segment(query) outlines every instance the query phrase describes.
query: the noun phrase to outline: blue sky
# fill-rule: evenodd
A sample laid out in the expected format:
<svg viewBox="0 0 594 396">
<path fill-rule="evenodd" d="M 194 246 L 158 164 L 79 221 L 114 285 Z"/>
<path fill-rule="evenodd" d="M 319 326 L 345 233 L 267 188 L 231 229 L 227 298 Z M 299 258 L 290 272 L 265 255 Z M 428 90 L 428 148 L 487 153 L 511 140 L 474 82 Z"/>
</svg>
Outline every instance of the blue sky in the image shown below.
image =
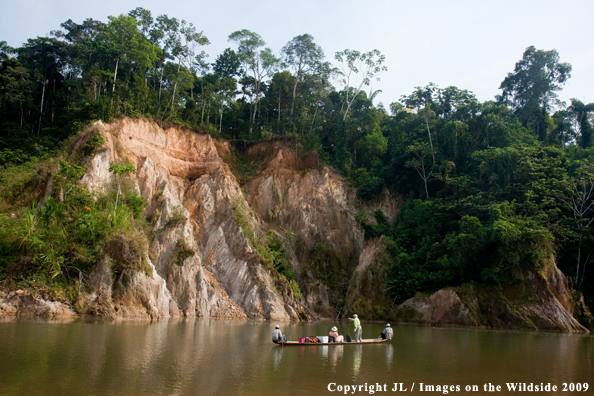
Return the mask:
<svg viewBox="0 0 594 396">
<path fill-rule="evenodd" d="M 328 60 L 332 60 L 335 52 L 346 48 L 367 51 L 377 48 L 385 55 L 388 69 L 372 87 L 383 91 L 376 97 L 386 105 L 413 91 L 414 87 L 434 82 L 441 87 L 452 85 L 473 91 L 481 101 L 492 99 L 497 94 L 500 83 L 521 57 L 526 47 L 533 45 L 543 50 L 557 49 L 562 61 L 572 63 L 572 76 L 559 96 L 563 101 L 574 97 L 587 102 L 594 102 L 594 52 L 592 48 L 594 1 L 501 0 L 497 1 L 404 1 L 298 0 L 287 2 L 273 1 L 152 1 L 104 0 L 100 1 L 64 0 L 0 0 L 0 38 L 12 46 L 20 46 L 27 38 L 47 35 L 68 19 L 80 22 L 89 17 L 103 21 L 110 15 L 119 15 L 139 6 L 151 10 L 154 17 L 164 14 L 191 22 L 210 39 L 211 45 L 204 47 L 211 62 L 228 46 L 227 37 L 234 30 L 248 29 L 259 33 L 275 53 L 294 36 L 308 32 L 324 50 Z"/>
</svg>

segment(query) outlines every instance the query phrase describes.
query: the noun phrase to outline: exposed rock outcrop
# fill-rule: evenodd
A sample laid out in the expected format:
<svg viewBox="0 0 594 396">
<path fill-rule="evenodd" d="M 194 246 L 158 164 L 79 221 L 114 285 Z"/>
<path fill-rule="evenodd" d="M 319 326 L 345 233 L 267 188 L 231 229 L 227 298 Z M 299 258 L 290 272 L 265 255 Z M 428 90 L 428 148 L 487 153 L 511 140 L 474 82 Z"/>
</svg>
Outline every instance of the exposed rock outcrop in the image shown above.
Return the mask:
<svg viewBox="0 0 594 396">
<path fill-rule="evenodd" d="M 163 128 L 153 121 L 125 119 L 108 125 L 98 123 L 94 126 L 105 140 L 104 148 L 94 156 L 81 182 L 91 191 L 105 191 L 115 179 L 109 168 L 111 164 L 128 160 L 138 169 L 134 177 L 135 188 L 149 203 L 147 213 L 153 224 L 153 235 L 148 253 L 142 259 L 147 273 L 127 268 L 115 275 L 109 266 L 110 260 L 120 260 L 107 252 L 106 259 L 98 265 L 91 276 L 92 291 L 89 296 L 89 312 L 114 317 L 133 317 L 194 316 L 288 320 L 306 316 L 299 301 L 291 295 L 290 289 L 279 291 L 271 272 L 263 266 L 235 216 L 237 208 L 249 208 L 235 177 L 218 154 L 214 141 L 211 136 L 175 127 Z M 247 211 L 246 225 L 256 232 L 260 232 L 257 220 Z"/>
<path fill-rule="evenodd" d="M 249 154 L 264 158 L 272 152 L 273 156 L 262 172 L 247 183 L 246 188 L 249 204 L 267 224 L 277 229 L 294 232 L 294 241 L 295 251 L 299 265 L 306 263 L 315 243 L 322 242 L 330 250 L 336 253 L 342 262 L 355 262 L 363 248 L 363 235 L 355 219 L 354 191 L 342 177 L 328 167 L 310 168 L 317 163 L 317 157 L 309 161 L 297 157 L 294 151 L 279 142 L 278 146 L 268 143 L 253 145 L 249 150 Z"/>
<path fill-rule="evenodd" d="M 426 297 L 417 297 L 407 300 L 390 312 L 389 317 L 397 322 L 439 326 L 478 326 L 498 328 L 522 328 L 552 330 L 571 332 L 588 332 L 588 330 L 573 317 L 575 304 L 566 278 L 557 268 L 553 258 L 551 258 L 542 273 L 527 271 L 523 274 L 521 283 L 512 285 L 484 286 L 479 287 L 468 285 L 452 289 L 444 289 Z"/>
<path fill-rule="evenodd" d="M 458 294 L 453 289 L 442 289 L 428 297 L 418 298 L 412 298 L 406 301 L 399 306 L 394 314 L 394 319 L 399 322 L 433 325 L 435 326 L 446 325 L 475 326 L 479 326 L 479 322 L 474 318 L 468 306 L 462 302 Z M 476 307 L 477 299 L 471 302 L 473 307 Z"/>
<path fill-rule="evenodd" d="M 66 320 L 75 319 L 79 317 L 78 313 L 69 305 L 58 301 L 53 301 L 42 297 L 38 295 L 33 295 L 19 290 L 8 294 L 5 298 L 0 298 L 0 317 L 40 317 L 45 319 L 60 320 Z"/>
<path fill-rule="evenodd" d="M 341 313 L 338 306 L 332 306 L 331 294 L 340 293 L 341 285 L 330 288 L 316 277 L 319 261 L 323 261 L 324 271 L 339 280 L 343 274 L 351 272 L 363 248 L 364 238 L 355 218 L 355 196 L 353 188 L 338 174 L 326 166 L 320 167 L 318 157 L 314 154 L 302 152 L 298 155 L 285 141 L 258 143 L 247 150 L 247 156 L 259 158 L 261 162 L 259 174 L 246 182 L 245 188 L 248 202 L 268 229 L 275 230 L 280 236 L 286 236 L 284 245 L 288 252 L 290 265 L 298 275 L 304 296 L 305 305 L 318 317 L 335 317 Z"/>
<path fill-rule="evenodd" d="M 384 259 L 385 242 L 384 238 L 377 238 L 369 240 L 359 258 L 358 264 L 351 279 L 344 310 L 345 314 L 356 313 L 363 319 L 377 319 L 386 317 L 393 304 L 391 299 L 386 292 L 387 286 L 387 278 L 386 269 L 388 266 Z"/>
</svg>

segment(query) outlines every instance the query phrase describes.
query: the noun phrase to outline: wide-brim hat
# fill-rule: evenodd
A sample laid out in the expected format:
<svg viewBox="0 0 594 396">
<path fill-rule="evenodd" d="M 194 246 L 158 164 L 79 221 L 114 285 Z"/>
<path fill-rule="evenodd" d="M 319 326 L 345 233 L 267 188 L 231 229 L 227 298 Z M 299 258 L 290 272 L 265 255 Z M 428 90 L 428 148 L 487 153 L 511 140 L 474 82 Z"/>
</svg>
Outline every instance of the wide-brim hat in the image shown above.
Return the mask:
<svg viewBox="0 0 594 396">
<path fill-rule="evenodd" d="M 353 314 L 353 317 L 356 318 L 359 316 L 357 314 Z"/>
<path fill-rule="evenodd" d="M 333 331 L 337 331 L 337 327 L 336 326 L 332 327 L 331 331 L 332 330 Z"/>
</svg>

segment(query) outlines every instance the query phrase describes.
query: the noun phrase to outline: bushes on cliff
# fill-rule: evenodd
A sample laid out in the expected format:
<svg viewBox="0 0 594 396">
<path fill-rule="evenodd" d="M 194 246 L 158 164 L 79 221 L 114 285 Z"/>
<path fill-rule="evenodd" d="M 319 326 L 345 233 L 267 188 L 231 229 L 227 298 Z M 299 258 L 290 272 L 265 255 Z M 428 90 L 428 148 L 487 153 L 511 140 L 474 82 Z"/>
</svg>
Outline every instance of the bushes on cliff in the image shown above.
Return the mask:
<svg viewBox="0 0 594 396">
<path fill-rule="evenodd" d="M 242 229 L 244 234 L 252 246 L 256 251 L 256 253 L 265 265 L 272 266 L 274 258 L 266 245 L 266 241 L 258 235 L 258 231 L 254 228 L 252 215 L 251 215 L 249 210 L 245 203 L 238 199 L 236 199 L 232 204 L 234 216 L 234 219 Z"/>
<path fill-rule="evenodd" d="M 85 144 L 82 148 L 82 153 L 83 151 L 84 155 L 88 157 L 91 156 L 97 152 L 105 142 L 103 138 L 99 135 L 93 135 Z"/>
<path fill-rule="evenodd" d="M 350 263 L 346 263 L 340 260 L 338 256 L 322 242 L 316 242 L 311 251 L 307 263 L 305 267 L 307 275 L 313 280 L 318 283 L 320 282 L 327 286 L 328 294 L 336 312 L 341 312 L 346 300 L 347 291 L 349 286 L 349 275 L 348 271 Z"/>
<path fill-rule="evenodd" d="M 518 215 L 511 204 L 492 204 L 483 210 L 476 210 L 474 215 L 466 215 L 460 218 L 459 212 L 440 200 L 421 201 L 417 199 L 405 205 L 397 219 L 392 233 L 386 234 L 390 237 L 387 244 L 386 253 L 389 258 L 389 282 L 391 293 L 401 301 L 414 296 L 416 292 L 433 292 L 441 288 L 457 286 L 468 282 L 482 284 L 490 284 L 515 281 L 516 275 L 526 270 L 539 271 L 552 253 L 553 237 L 549 230 L 533 219 Z"/>
<path fill-rule="evenodd" d="M 299 287 L 295 279 L 295 275 L 288 262 L 281 237 L 273 230 L 270 230 L 263 236 L 258 235 L 252 223 L 252 217 L 246 205 L 239 200 L 233 201 L 234 218 L 237 223 L 242 229 L 245 235 L 263 264 L 271 270 L 275 271 L 283 277 L 289 284 L 292 289 L 295 296 L 300 299 L 301 294 Z"/>
<path fill-rule="evenodd" d="M 13 287 L 52 288 L 56 290 L 65 290 L 83 280 L 92 267 L 104 254 L 104 248 L 117 234 L 130 241 L 137 241 L 144 238 L 139 231 L 145 223 L 140 214 L 146 202 L 129 190 L 124 196 L 123 203 L 115 210 L 116 191 L 112 191 L 105 195 L 91 195 L 86 189 L 79 187 L 78 182 L 83 173 L 83 168 L 78 165 L 60 160 L 60 171 L 53 176 L 53 187 L 45 200 L 42 195 L 32 195 L 34 202 L 26 207 L 18 207 L 22 194 L 26 194 L 28 190 L 16 188 L 17 194 L 9 197 L 18 204 L 9 214 L 0 214 L 0 275 L 5 286 Z M 34 184 L 38 183 L 47 186 L 48 180 L 42 183 L 34 178 L 30 183 Z M 35 177 L 50 177 L 43 173 L 37 173 Z M 18 186 L 21 181 L 16 179 L 12 182 Z M 2 196 L 4 206 L 7 198 Z"/>
<path fill-rule="evenodd" d="M 152 269 L 145 259 L 145 255 L 148 250 L 148 242 L 144 236 L 139 233 L 137 229 L 131 229 L 127 230 L 121 230 L 120 233 L 111 238 L 102 251 L 111 258 L 110 264 L 111 270 L 115 275 L 119 275 L 123 271 L 127 269 L 145 272 L 148 276 L 152 273 Z"/>
<path fill-rule="evenodd" d="M 190 257 L 196 253 L 184 238 L 180 236 L 176 243 L 174 253 L 172 259 L 175 264 L 181 266 L 186 259 Z"/>
<path fill-rule="evenodd" d="M 283 246 L 281 238 L 274 230 L 269 230 L 267 233 L 267 245 L 271 255 L 273 267 L 289 281 L 294 281 L 295 277 L 293 270 L 289 266 L 287 259 L 286 251 Z"/>
</svg>

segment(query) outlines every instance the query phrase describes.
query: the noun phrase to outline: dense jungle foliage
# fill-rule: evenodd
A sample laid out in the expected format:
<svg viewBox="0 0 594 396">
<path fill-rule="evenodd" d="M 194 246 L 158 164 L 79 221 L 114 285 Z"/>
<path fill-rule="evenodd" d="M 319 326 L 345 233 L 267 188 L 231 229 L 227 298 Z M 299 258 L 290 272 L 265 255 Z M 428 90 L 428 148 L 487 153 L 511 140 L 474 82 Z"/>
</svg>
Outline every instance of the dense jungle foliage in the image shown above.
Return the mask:
<svg viewBox="0 0 594 396">
<path fill-rule="evenodd" d="M 326 164 L 338 170 L 355 185 L 362 201 L 372 200 L 385 189 L 407 200 L 393 225 L 378 211 L 372 219 L 358 216 L 367 237 L 384 236 L 388 241 L 386 265 L 389 291 L 399 302 L 417 293 L 468 283 L 517 282 L 522 269 L 540 267 L 553 252 L 562 271 L 572 278 L 573 287 L 585 295 L 587 303 L 594 304 L 593 235 L 594 156 L 592 119 L 594 106 L 573 98 L 569 105 L 559 102 L 556 94 L 571 75 L 571 64 L 561 62 L 557 52 L 529 47 L 500 85 L 501 94 L 492 100 L 480 103 L 470 91 L 452 86 L 443 88 L 429 83 L 388 106 L 373 103 L 378 90 L 366 92 L 386 69 L 381 51 L 337 51 L 331 63 L 309 33 L 295 37 L 275 53 L 257 33 L 245 29 L 229 34 L 230 47 L 209 63 L 203 50 L 210 40 L 191 23 L 162 14 L 154 19 L 149 11 L 138 7 L 127 15 L 112 17 L 106 22 L 88 19 L 79 24 L 69 19 L 47 37 L 32 38 L 17 49 L 0 42 L 0 257 L 0 278 L 8 282 L 61 282 L 72 286 L 72 279 L 82 279 L 112 236 L 142 230 L 142 199 L 120 187 L 111 196 L 95 199 L 75 186 L 82 173 L 81 163 L 52 160 L 71 137 L 93 121 L 124 117 L 145 117 L 184 124 L 233 141 L 255 141 L 290 135 L 305 147 L 316 150 Z M 42 206 L 27 200 L 35 176 L 53 166 L 57 185 L 67 192 L 60 200 L 49 200 Z M 81 155 L 91 155 L 99 142 L 92 137 Z M 134 170 L 123 167 L 111 170 L 123 178 Z"/>
</svg>

